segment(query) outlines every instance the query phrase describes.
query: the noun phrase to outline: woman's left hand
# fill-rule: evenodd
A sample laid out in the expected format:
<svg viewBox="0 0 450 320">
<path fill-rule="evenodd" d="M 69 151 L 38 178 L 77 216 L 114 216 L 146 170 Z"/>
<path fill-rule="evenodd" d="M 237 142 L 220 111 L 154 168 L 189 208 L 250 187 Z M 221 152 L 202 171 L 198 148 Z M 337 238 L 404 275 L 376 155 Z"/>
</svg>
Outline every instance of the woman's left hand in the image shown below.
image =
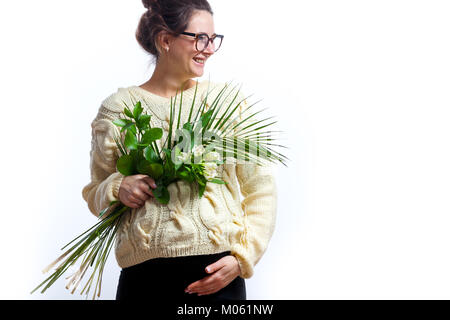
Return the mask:
<svg viewBox="0 0 450 320">
<path fill-rule="evenodd" d="M 237 277 L 241 274 L 241 271 L 237 259 L 232 255 L 228 255 L 209 265 L 205 269 L 209 275 L 197 281 L 190 284 L 185 290 L 185 292 L 192 293 L 196 293 L 200 296 L 214 293 L 220 290 L 225 287 Z"/>
</svg>

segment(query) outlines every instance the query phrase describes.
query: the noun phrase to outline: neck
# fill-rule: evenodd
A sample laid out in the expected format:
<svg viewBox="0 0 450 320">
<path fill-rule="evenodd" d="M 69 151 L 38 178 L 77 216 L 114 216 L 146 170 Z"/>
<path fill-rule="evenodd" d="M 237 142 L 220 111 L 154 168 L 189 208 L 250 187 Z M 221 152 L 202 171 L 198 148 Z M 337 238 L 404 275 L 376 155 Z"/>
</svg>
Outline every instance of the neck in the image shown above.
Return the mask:
<svg viewBox="0 0 450 320">
<path fill-rule="evenodd" d="M 148 89 L 152 92 L 161 96 L 168 97 L 175 96 L 176 92 L 180 92 L 182 86 L 184 91 L 195 85 L 195 81 L 192 79 L 182 74 L 178 73 L 172 68 L 168 68 L 166 63 L 161 61 L 156 64 L 155 69 L 150 79 L 145 83 L 140 86 Z"/>
</svg>

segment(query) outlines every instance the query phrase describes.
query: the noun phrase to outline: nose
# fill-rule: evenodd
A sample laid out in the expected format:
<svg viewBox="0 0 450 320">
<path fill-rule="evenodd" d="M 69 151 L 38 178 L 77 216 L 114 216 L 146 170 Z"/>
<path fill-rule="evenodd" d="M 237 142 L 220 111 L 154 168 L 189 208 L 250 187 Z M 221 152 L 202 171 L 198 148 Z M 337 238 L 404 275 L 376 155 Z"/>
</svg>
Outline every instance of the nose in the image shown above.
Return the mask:
<svg viewBox="0 0 450 320">
<path fill-rule="evenodd" d="M 215 50 L 214 45 L 211 39 L 210 41 L 208 41 L 207 45 L 203 52 L 206 53 L 208 53 L 210 55 L 214 54 Z"/>
</svg>

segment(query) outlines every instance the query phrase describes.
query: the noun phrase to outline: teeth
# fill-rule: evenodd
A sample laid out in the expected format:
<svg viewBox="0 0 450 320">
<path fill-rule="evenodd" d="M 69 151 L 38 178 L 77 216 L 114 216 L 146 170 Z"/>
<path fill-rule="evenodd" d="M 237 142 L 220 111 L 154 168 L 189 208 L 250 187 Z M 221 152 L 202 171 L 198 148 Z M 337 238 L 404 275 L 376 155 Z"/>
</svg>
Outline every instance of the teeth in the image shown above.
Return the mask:
<svg viewBox="0 0 450 320">
<path fill-rule="evenodd" d="M 194 62 L 195 61 L 199 63 L 204 63 L 204 60 L 202 59 L 194 58 Z"/>
</svg>

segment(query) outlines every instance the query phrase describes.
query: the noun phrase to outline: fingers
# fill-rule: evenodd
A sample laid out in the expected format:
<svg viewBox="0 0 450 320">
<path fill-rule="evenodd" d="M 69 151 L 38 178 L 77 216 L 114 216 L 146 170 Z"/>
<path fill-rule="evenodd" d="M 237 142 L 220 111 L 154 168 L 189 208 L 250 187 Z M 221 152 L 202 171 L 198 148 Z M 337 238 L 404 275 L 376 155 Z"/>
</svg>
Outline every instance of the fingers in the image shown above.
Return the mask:
<svg viewBox="0 0 450 320">
<path fill-rule="evenodd" d="M 157 186 L 154 179 L 148 176 L 145 176 L 142 180 L 146 182 L 148 185 L 154 189 L 157 187 Z"/>
<path fill-rule="evenodd" d="M 208 276 L 189 285 L 185 290 L 185 292 L 192 293 L 198 293 L 199 295 L 210 294 L 216 292 L 220 290 L 229 284 L 233 279 L 233 278 L 226 277 L 220 273 L 217 272 L 212 275 Z"/>
<path fill-rule="evenodd" d="M 131 208 L 137 209 L 143 206 L 144 205 L 134 203 L 132 202 L 128 202 L 126 205 Z"/>
<path fill-rule="evenodd" d="M 128 176 L 124 178 L 120 187 L 119 192 L 119 199 L 127 206 L 133 208 L 138 208 L 142 207 L 149 198 L 154 197 L 152 187 L 157 188 L 154 179 L 144 174 L 138 174 L 136 175 Z"/>
<path fill-rule="evenodd" d="M 127 206 L 134 208 L 139 208 L 143 206 L 145 202 L 145 201 L 142 200 L 133 196 L 134 195 L 130 195 L 128 198 L 128 200 L 129 204 Z"/>
<path fill-rule="evenodd" d="M 220 286 L 220 282 L 212 276 L 208 276 L 191 284 L 185 289 L 185 292 L 192 293 L 203 293 L 215 290 L 219 291 L 222 287 Z"/>
<path fill-rule="evenodd" d="M 142 181 L 139 185 L 140 190 L 147 195 L 146 200 L 150 197 L 154 197 L 153 193 L 150 188 L 150 187 L 147 183 Z"/>
<path fill-rule="evenodd" d="M 143 201 L 145 201 L 153 194 L 148 194 L 146 189 L 148 189 L 148 186 L 144 183 L 139 183 L 134 187 L 130 196 L 133 196 L 135 199 Z"/>
<path fill-rule="evenodd" d="M 149 198 L 153 196 L 152 192 L 145 189 L 149 189 L 147 184 L 142 182 L 143 183 L 139 184 L 133 188 L 131 192 L 128 196 L 127 198 L 128 202 L 130 202 L 132 206 L 130 207 L 134 208 L 137 208 L 142 207 Z"/>
<path fill-rule="evenodd" d="M 142 196 L 142 194 L 135 194 L 135 196 L 140 198 L 140 199 L 145 201 L 146 200 L 150 197 L 154 197 L 153 193 L 151 189 L 151 188 L 155 189 L 157 187 L 155 182 L 154 179 L 146 175 L 139 175 L 140 180 L 139 181 L 138 186 L 141 192 L 146 194 L 148 196 L 146 197 Z"/>
<path fill-rule="evenodd" d="M 215 272 L 224 267 L 224 259 L 222 258 L 217 261 L 209 265 L 205 268 L 205 271 L 210 274 Z"/>
<path fill-rule="evenodd" d="M 206 273 L 210 274 L 202 279 L 195 282 L 189 285 L 185 290 L 185 292 L 194 293 L 198 293 L 198 295 L 203 295 L 215 293 L 225 287 L 235 279 L 238 275 L 237 271 L 239 267 L 236 259 L 234 256 L 228 255 L 209 265 L 205 269 Z"/>
<path fill-rule="evenodd" d="M 211 294 L 219 291 L 228 285 L 231 281 L 229 281 L 223 278 L 219 278 L 215 277 L 217 278 L 210 281 L 200 282 L 199 281 L 193 289 L 190 289 L 191 293 L 197 293 L 198 295 L 202 295 Z"/>
</svg>

